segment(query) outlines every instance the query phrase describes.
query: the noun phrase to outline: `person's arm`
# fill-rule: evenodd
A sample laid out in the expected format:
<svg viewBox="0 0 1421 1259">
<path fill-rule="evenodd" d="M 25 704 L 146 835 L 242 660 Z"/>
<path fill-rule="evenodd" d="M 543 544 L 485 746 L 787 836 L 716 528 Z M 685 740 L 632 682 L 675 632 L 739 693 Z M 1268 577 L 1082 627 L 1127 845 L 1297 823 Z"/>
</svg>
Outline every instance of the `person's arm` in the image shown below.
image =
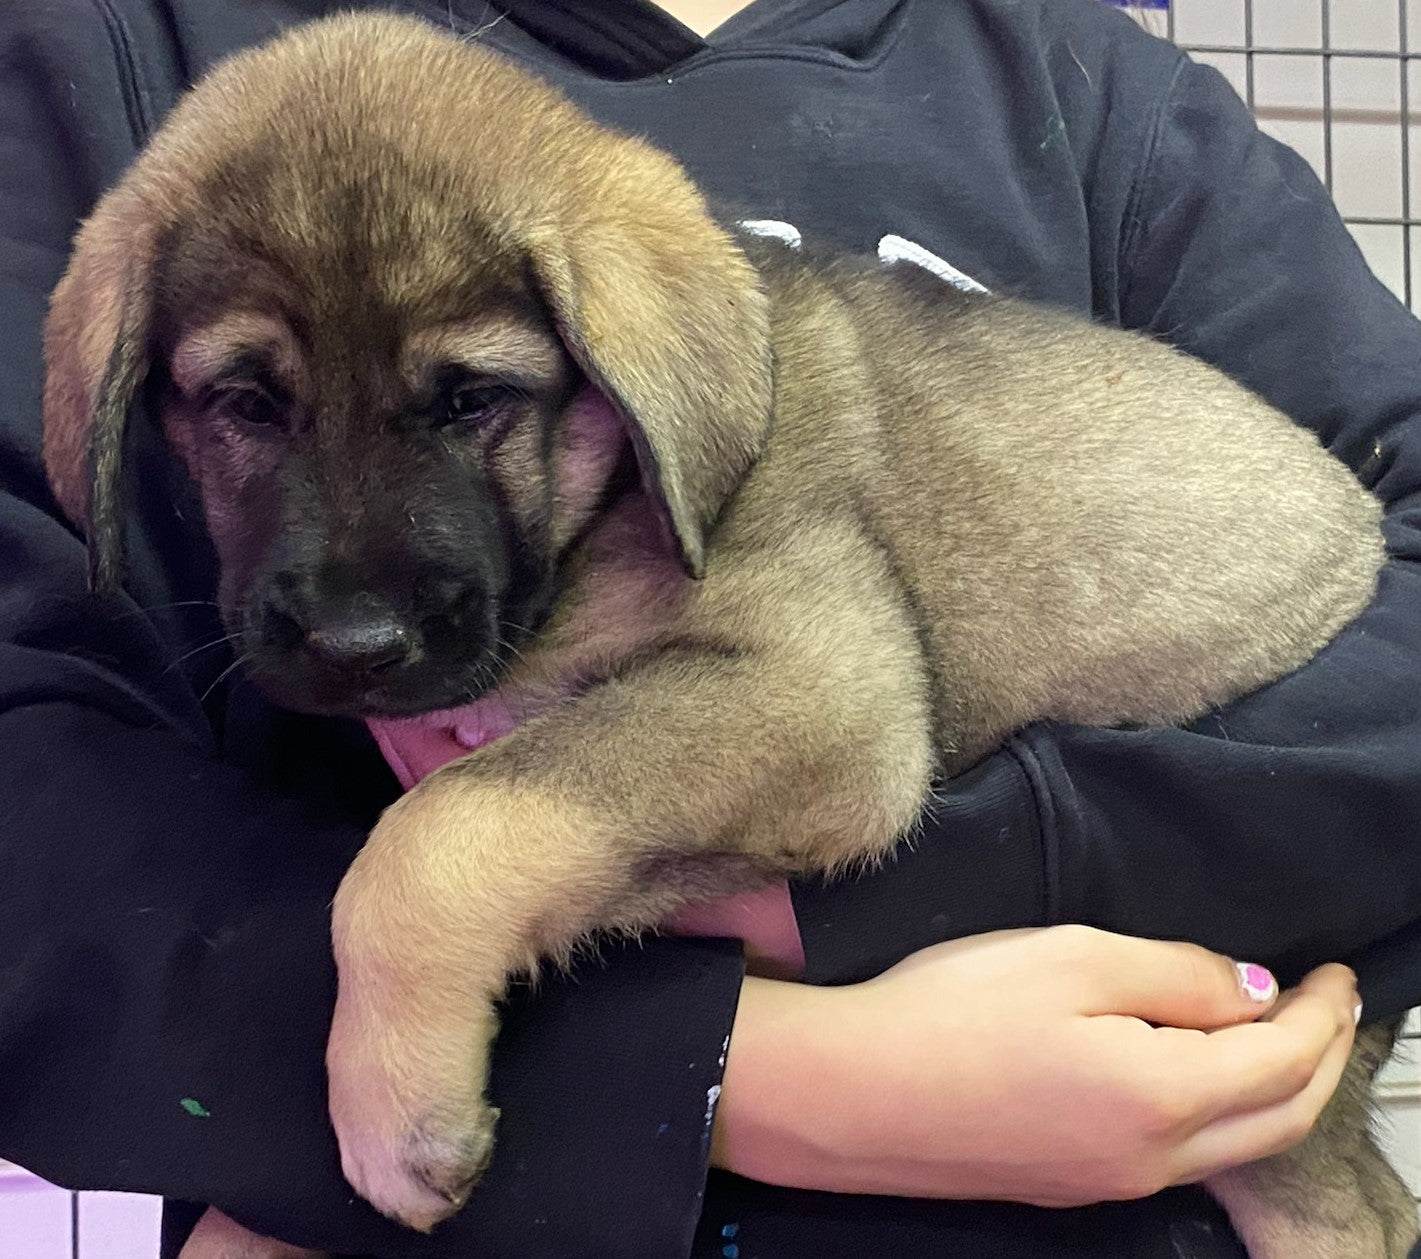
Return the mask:
<svg viewBox="0 0 1421 1259">
<path fill-rule="evenodd" d="M 325 1110 L 324 1048 L 335 984 L 328 937 L 330 898 L 374 811 L 395 789 L 363 735 L 344 748 L 332 723 L 311 722 L 286 739 L 285 800 L 252 771 L 219 760 L 219 741 L 237 730 L 253 697 L 246 683 L 209 690 L 227 663 L 209 605 L 211 570 L 148 425 L 137 423 L 129 599 L 97 601 L 85 592 L 85 550 L 52 504 L 39 464 L 39 331 L 47 294 L 62 270 L 75 222 L 127 160 L 166 100 L 161 71 L 180 76 L 158 5 L 63 3 L 0 6 L 0 1154 L 66 1186 L 151 1192 L 220 1206 L 253 1228 L 349 1254 L 518 1256 L 685 1254 L 700 1206 L 708 1146 L 708 1107 L 742 979 L 738 948 L 672 940 L 621 950 L 511 1002 L 491 1087 L 506 1116 L 489 1179 L 460 1218 L 429 1240 L 382 1220 L 345 1185 Z"/>
<path fill-rule="evenodd" d="M 856 1194 L 1011 1201 L 1058 1207 L 1141 1197 L 1279 1152 L 1301 1140 L 1331 1097 L 1351 1049 L 1358 1005 L 1354 977 L 1344 966 L 1324 965 L 1282 997 L 1266 972 L 1190 945 L 1130 938 L 1073 926 L 993 933 L 929 947 L 873 979 L 848 986 L 823 987 L 752 978 L 746 981 L 731 1042 L 711 1153 L 717 1165 L 772 1184 Z"/>
<path fill-rule="evenodd" d="M 810 979 L 841 980 L 866 976 L 935 941 L 1006 926 L 1079 921 L 1130 934 L 1184 938 L 1270 963 L 1290 980 L 1318 961 L 1356 960 L 1369 1006 L 1379 1017 L 1421 1000 L 1421 854 L 1413 821 L 1421 812 L 1421 519 L 1421 326 L 1370 273 L 1322 185 L 1302 158 L 1263 136 L 1226 82 L 1092 0 L 1044 6 L 1041 46 L 1053 69 L 1070 134 L 1091 229 L 1098 315 L 1158 334 L 1237 376 L 1314 431 L 1384 499 L 1390 557 L 1373 606 L 1307 667 L 1185 730 L 1105 730 L 1043 725 L 1024 731 L 1002 752 L 951 784 L 915 844 L 886 869 L 852 883 L 795 889 Z M 1409 929 L 1412 983 L 1397 985 L 1393 948 L 1383 988 L 1373 989 L 1365 946 Z"/>
</svg>

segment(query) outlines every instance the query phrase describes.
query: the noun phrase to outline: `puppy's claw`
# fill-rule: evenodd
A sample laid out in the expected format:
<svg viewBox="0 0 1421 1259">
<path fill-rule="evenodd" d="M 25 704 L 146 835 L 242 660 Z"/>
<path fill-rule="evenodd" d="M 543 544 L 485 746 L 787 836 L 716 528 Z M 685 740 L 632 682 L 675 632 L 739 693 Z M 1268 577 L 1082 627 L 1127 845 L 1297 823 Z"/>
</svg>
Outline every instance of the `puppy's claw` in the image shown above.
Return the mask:
<svg viewBox="0 0 1421 1259">
<path fill-rule="evenodd" d="M 494 1143 L 494 1127 L 500 1114 L 496 1108 L 486 1107 L 469 1129 L 455 1142 L 422 1131 L 412 1138 L 408 1160 L 412 1176 L 426 1187 L 449 1203 L 453 1212 L 462 1208 L 490 1162 Z"/>
<path fill-rule="evenodd" d="M 498 1110 L 484 1106 L 462 1123 L 458 1135 L 442 1133 L 432 1125 L 420 1125 L 401 1142 L 387 1142 L 372 1138 L 342 1141 L 343 1167 L 350 1184 L 382 1214 L 411 1229 L 426 1233 L 464 1207 L 491 1160 Z M 402 1149 L 403 1153 L 391 1156 L 394 1149 Z"/>
</svg>

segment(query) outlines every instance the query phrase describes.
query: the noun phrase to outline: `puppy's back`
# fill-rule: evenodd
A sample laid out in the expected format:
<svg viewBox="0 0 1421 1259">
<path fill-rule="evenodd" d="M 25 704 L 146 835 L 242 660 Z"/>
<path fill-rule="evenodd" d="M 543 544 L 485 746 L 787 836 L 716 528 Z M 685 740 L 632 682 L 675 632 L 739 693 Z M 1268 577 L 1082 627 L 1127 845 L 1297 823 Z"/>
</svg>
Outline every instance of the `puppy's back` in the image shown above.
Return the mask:
<svg viewBox="0 0 1421 1259">
<path fill-rule="evenodd" d="M 1102 725 L 1181 722 L 1294 670 L 1321 649 L 1371 598 L 1383 555 L 1377 501 L 1315 437 L 1217 370 L 1147 337 L 1104 327 L 1037 305 L 958 292 L 911 266 L 803 265 L 783 258 L 763 267 L 776 309 L 775 347 L 782 381 L 816 381 L 833 402 L 812 416 L 779 413 L 768 459 L 817 469 L 820 497 L 851 498 L 889 547 L 916 604 L 943 700 L 946 735 L 967 762 L 1023 723 L 1044 718 Z"/>
</svg>

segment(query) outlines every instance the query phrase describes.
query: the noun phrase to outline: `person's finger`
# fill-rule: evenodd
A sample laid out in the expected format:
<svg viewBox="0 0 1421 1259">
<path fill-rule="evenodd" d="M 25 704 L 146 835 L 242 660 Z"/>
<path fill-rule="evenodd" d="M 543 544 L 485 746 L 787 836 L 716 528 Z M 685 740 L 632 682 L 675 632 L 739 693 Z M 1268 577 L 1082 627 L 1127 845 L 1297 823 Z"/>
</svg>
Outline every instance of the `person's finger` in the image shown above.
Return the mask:
<svg viewBox="0 0 1421 1259">
<path fill-rule="evenodd" d="M 1207 1030 L 1253 1020 L 1269 1009 L 1277 996 L 1277 982 L 1266 968 L 1247 962 L 1240 963 L 1193 944 L 1134 938 L 1087 930 L 1087 935 L 1065 941 L 1061 977 L 1082 999 L 1081 1014 L 1128 1014 L 1152 1023 L 1175 1027 Z"/>
<path fill-rule="evenodd" d="M 1352 1011 L 1329 994 L 1319 1011 L 1307 993 L 1301 993 L 1280 1012 L 1276 1024 L 1217 1033 L 1211 1038 L 1250 1031 L 1265 1033 L 1285 1026 L 1289 1035 L 1295 1031 L 1314 1045 L 1319 1023 L 1330 1023 L 1331 1034 L 1309 1078 L 1291 1093 L 1284 1089 L 1277 1100 L 1248 1111 L 1225 1113 L 1181 1142 L 1175 1151 L 1175 1184 L 1199 1180 L 1224 1169 L 1279 1153 L 1302 1141 L 1337 1088 L 1350 1055 L 1355 1034 Z M 1292 1067 L 1279 1073 L 1286 1077 Z"/>
<path fill-rule="evenodd" d="M 1305 995 L 1315 998 L 1324 998 L 1333 1001 L 1339 1010 L 1349 1015 L 1354 1030 L 1360 1019 L 1362 1010 L 1355 973 L 1348 966 L 1338 963 L 1328 963 L 1311 970 L 1298 985 L 1284 994 L 1286 1001 L 1280 1000 L 1264 1018 L 1270 1021 L 1278 1020 L 1287 1009 Z"/>
<path fill-rule="evenodd" d="M 1175 1082 L 1175 1097 L 1182 1115 L 1193 1116 L 1193 1126 L 1200 1128 L 1220 1118 L 1249 1112 L 1284 1101 L 1300 1093 L 1311 1081 L 1340 1034 L 1349 1036 L 1356 990 L 1352 973 L 1342 966 L 1330 966 L 1310 975 L 1304 986 L 1283 994 L 1265 1021 L 1236 1025 L 1204 1034 L 1163 1027 L 1154 1029 L 1154 1040 L 1161 1046 L 1160 1071 Z"/>
</svg>

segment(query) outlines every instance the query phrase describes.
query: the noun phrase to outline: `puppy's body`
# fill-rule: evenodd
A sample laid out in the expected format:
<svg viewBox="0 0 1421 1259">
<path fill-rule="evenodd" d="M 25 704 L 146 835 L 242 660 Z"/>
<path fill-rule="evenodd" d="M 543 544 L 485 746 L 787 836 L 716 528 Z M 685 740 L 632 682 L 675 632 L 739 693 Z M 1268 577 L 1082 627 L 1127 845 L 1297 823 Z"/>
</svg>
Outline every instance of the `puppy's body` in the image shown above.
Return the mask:
<svg viewBox="0 0 1421 1259">
<path fill-rule="evenodd" d="M 1180 722 L 1297 668 L 1366 605 L 1382 558 L 1376 501 L 1309 435 L 1217 373 L 1158 344 L 1022 304 L 961 295 L 912 269 L 811 262 L 776 244 L 730 241 L 667 158 L 599 128 L 504 62 L 409 22 L 364 17 L 319 24 L 231 62 L 197 90 L 84 231 L 47 330 L 46 457 L 61 501 L 88 524 L 102 578 L 115 573 L 121 416 L 145 373 L 167 372 L 165 427 L 200 487 L 223 566 L 223 611 L 273 695 L 301 707 L 389 718 L 475 699 L 499 738 L 429 778 L 387 812 L 339 892 L 333 926 L 342 979 L 329 1056 L 332 1113 L 350 1181 L 384 1212 L 426 1228 L 463 1201 L 489 1153 L 494 1116 L 482 1093 L 495 1004 L 509 977 L 603 929 L 647 929 L 680 904 L 777 874 L 833 870 L 885 854 L 925 806 L 935 774 L 962 770 L 1023 724 L 1044 719 L 1103 724 Z M 1358 1085 L 1301 1150 L 1222 1187 L 1257 1259 L 1401 1255 L 1413 1224 L 1358 1190 L 1390 1175 L 1365 1136 L 1364 1085 L 1376 1063 L 1357 1055 Z"/>
<path fill-rule="evenodd" d="M 663 691 L 683 723 L 698 704 L 695 686 L 724 671 L 739 693 L 728 708 L 715 701 L 686 738 L 684 761 L 667 750 L 675 731 L 648 720 L 644 749 L 624 758 L 631 775 L 728 758 L 739 786 L 714 785 L 733 821 L 685 824 L 701 833 L 692 850 L 741 855 L 778 874 L 819 870 L 885 852 L 917 816 L 936 772 L 958 773 L 1024 725 L 1042 719 L 1105 725 L 1178 723 L 1280 676 L 1308 659 L 1370 600 L 1380 559 L 1379 507 L 1339 462 L 1323 457 L 1314 438 L 1211 369 L 1160 344 L 1029 305 L 960 293 L 908 266 L 806 261 L 775 243 L 750 244 L 769 297 L 777 378 L 774 424 L 763 453 L 727 505 L 708 546 L 705 581 L 685 581 L 645 494 L 627 494 L 567 561 L 559 604 L 486 701 L 495 727 L 502 713 L 545 716 L 448 773 L 473 775 L 505 755 L 527 772 L 520 746 L 553 721 L 563 729 L 598 691 L 674 660 Z M 788 735 L 814 753 L 804 764 L 772 750 Z M 747 799 L 744 760 L 768 775 L 761 795 Z M 564 773 L 561 755 L 535 772 Z"/>
</svg>

